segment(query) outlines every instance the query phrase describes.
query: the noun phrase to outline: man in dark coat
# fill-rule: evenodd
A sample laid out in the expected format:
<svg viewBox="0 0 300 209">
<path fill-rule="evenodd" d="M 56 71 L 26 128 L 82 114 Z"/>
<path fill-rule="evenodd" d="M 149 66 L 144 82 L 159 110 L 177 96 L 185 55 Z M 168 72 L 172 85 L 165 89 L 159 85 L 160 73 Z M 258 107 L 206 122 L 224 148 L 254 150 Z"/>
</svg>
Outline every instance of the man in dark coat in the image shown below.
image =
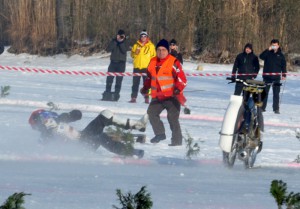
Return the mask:
<svg viewBox="0 0 300 209">
<path fill-rule="evenodd" d="M 232 79 L 235 80 L 235 78 L 246 80 L 244 79 L 255 79 L 259 71 L 260 66 L 259 65 L 258 57 L 254 54 L 252 44 L 248 43 L 244 46 L 244 50 L 242 53 L 238 54 L 235 60 L 234 65 L 232 71 Z M 236 83 L 234 95 L 241 95 L 243 87 L 243 83 Z M 239 75 L 241 74 L 246 74 L 244 75 Z M 235 75 L 238 74 L 237 76 Z"/>
<path fill-rule="evenodd" d="M 280 79 L 285 80 L 287 71 L 286 68 L 286 61 L 280 47 L 279 42 L 277 39 L 273 39 L 270 43 L 270 44 L 269 48 L 262 52 L 259 57 L 263 60 L 264 60 L 263 75 L 263 80 L 268 84 L 266 87 L 265 92 L 266 90 L 266 95 L 263 101 L 263 108 L 262 106 L 263 111 L 265 111 L 267 106 L 268 94 L 271 86 L 272 86 L 273 94 L 273 109 L 274 113 L 279 114 L 280 114 L 279 109 L 279 103 L 280 85 L 281 87 Z"/>
<path fill-rule="evenodd" d="M 128 46 L 128 42 L 127 42 L 124 30 L 119 30 L 116 36 L 116 38 L 112 39 L 107 48 L 107 52 L 111 52 L 110 60 L 111 60 L 110 64 L 108 68 L 108 72 L 114 72 L 121 73 L 125 72 L 127 55 Z M 103 100 L 110 100 L 109 96 L 111 93 L 112 84 L 114 79 L 114 76 L 107 76 L 106 83 L 106 89 L 103 95 Z M 123 77 L 124 76 L 116 76 L 115 90 L 114 94 L 116 95 L 115 98 L 116 102 L 119 98 L 119 95 L 121 88 Z M 107 99 L 106 95 L 108 95 Z"/>
<path fill-rule="evenodd" d="M 182 55 L 178 50 L 177 41 L 174 39 L 173 38 L 170 42 L 170 54 L 175 57 L 176 57 L 177 60 L 182 64 L 183 64 L 183 60 Z"/>
<path fill-rule="evenodd" d="M 140 158 L 143 157 L 144 151 L 135 148 L 130 149 L 120 140 L 115 140 L 116 137 L 104 132 L 104 127 L 112 125 L 126 129 L 135 129 L 143 132 L 145 130 L 148 119 L 148 114 L 144 115 L 140 120 L 135 120 L 124 118 L 114 114 L 109 110 L 104 110 L 81 131 L 78 131 L 68 124 L 81 119 L 82 115 L 81 111 L 77 110 L 73 110 L 68 113 L 57 114 L 56 112 L 41 109 L 33 112 L 32 113 L 29 119 L 29 123 L 33 129 L 39 131 L 41 135 L 40 141 L 44 143 L 57 139 L 67 141 L 76 141 L 81 142 L 96 150 L 100 145 L 112 152 L 116 154 L 130 156 L 135 155 Z"/>
<path fill-rule="evenodd" d="M 4 51 L 4 46 L 1 42 L 0 40 L 0 53 L 1 55 Z"/>
</svg>

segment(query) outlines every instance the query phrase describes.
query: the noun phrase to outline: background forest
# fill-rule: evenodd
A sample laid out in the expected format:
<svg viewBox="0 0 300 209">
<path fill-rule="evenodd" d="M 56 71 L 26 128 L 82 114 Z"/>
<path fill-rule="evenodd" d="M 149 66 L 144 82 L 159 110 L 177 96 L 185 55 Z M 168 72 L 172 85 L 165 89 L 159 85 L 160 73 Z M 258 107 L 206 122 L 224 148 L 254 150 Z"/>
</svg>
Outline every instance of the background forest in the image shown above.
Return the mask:
<svg viewBox="0 0 300 209">
<path fill-rule="evenodd" d="M 162 38 L 170 39 L 174 38 L 178 41 L 181 51 L 185 57 L 200 59 L 206 62 L 218 62 L 221 52 L 228 51 L 231 58 L 241 51 L 246 43 L 250 42 L 254 44 L 254 50 L 257 54 L 268 47 L 270 40 L 274 38 L 279 39 L 284 52 L 291 54 L 300 52 L 300 0 L 294 0 L 0 0 L 0 38 L 7 45 L 11 45 L 10 52 L 19 53 L 25 52 L 30 54 L 49 55 L 60 53 L 66 53 L 70 54 L 79 53 L 86 55 L 104 50 L 109 42 L 115 35 L 119 29 L 124 29 L 132 45 L 136 41 L 141 30 L 147 29 L 151 39 L 155 43 Z"/>
</svg>

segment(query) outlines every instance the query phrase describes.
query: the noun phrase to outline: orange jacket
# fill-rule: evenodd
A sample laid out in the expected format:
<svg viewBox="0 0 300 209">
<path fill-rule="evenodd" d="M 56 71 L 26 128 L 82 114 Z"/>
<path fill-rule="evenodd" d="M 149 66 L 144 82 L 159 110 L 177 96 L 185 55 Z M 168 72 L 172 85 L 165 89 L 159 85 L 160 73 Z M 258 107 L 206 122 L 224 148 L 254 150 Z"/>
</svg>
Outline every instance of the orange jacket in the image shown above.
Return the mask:
<svg viewBox="0 0 300 209">
<path fill-rule="evenodd" d="M 174 90 L 176 89 L 180 90 L 180 95 L 176 95 L 177 98 L 183 96 L 182 92 L 186 84 L 186 78 L 184 72 L 182 71 L 181 64 L 177 61 L 175 57 L 169 55 L 163 61 L 161 65 L 158 64 L 160 63 L 156 57 L 151 59 L 150 63 L 148 67 L 148 77 L 144 84 L 144 88 L 148 90 L 151 86 L 151 97 L 156 99 L 163 100 L 174 96 Z"/>
</svg>

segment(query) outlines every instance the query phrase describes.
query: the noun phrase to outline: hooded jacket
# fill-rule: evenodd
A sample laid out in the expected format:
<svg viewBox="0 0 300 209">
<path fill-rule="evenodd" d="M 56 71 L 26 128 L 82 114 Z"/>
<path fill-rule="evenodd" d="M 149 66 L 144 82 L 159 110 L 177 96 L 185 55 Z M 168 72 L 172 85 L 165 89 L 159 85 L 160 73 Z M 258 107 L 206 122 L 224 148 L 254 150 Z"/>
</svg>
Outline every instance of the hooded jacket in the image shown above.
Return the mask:
<svg viewBox="0 0 300 209">
<path fill-rule="evenodd" d="M 237 75 L 237 78 L 242 79 L 251 79 L 256 78 L 260 68 L 259 63 L 258 57 L 254 54 L 251 44 L 246 44 L 244 48 L 244 51 L 238 55 L 237 56 L 233 67 L 232 74 L 252 74 L 250 75 Z M 245 50 L 247 49 L 245 48 L 249 48 L 253 51 L 251 53 L 247 54 Z"/>
</svg>

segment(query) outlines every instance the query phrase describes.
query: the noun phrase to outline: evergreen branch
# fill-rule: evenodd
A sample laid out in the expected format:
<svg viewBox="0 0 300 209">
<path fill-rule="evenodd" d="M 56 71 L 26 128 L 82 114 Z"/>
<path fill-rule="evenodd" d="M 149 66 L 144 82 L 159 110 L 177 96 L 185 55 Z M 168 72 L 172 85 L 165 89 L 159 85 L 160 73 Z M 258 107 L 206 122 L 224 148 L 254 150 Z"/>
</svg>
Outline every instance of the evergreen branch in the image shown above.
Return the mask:
<svg viewBox="0 0 300 209">
<path fill-rule="evenodd" d="M 1 98 L 3 98 L 9 95 L 10 86 L 1 86 Z"/>
<path fill-rule="evenodd" d="M 120 189 L 117 189 L 116 192 L 119 201 L 122 206 L 121 208 L 118 207 L 114 205 L 113 206 L 114 209 L 151 209 L 152 205 L 153 207 L 153 202 L 152 202 L 150 193 L 147 193 L 146 190 L 146 186 L 144 186 L 140 189 L 141 190 L 134 195 L 130 192 L 129 192 L 125 195 L 123 195 Z"/>
<path fill-rule="evenodd" d="M 27 195 L 31 195 L 32 194 L 28 194 L 21 192 L 19 193 L 15 193 L 12 195 L 8 197 L 8 198 L 2 206 L 0 206 L 0 209 L 26 209 L 23 207 L 22 206 L 24 203 L 25 202 L 23 197 Z"/>
<path fill-rule="evenodd" d="M 287 184 L 280 180 L 273 180 L 271 184 L 270 192 L 275 199 L 276 202 L 278 207 L 281 208 L 282 205 L 284 204 L 286 196 Z"/>
</svg>

